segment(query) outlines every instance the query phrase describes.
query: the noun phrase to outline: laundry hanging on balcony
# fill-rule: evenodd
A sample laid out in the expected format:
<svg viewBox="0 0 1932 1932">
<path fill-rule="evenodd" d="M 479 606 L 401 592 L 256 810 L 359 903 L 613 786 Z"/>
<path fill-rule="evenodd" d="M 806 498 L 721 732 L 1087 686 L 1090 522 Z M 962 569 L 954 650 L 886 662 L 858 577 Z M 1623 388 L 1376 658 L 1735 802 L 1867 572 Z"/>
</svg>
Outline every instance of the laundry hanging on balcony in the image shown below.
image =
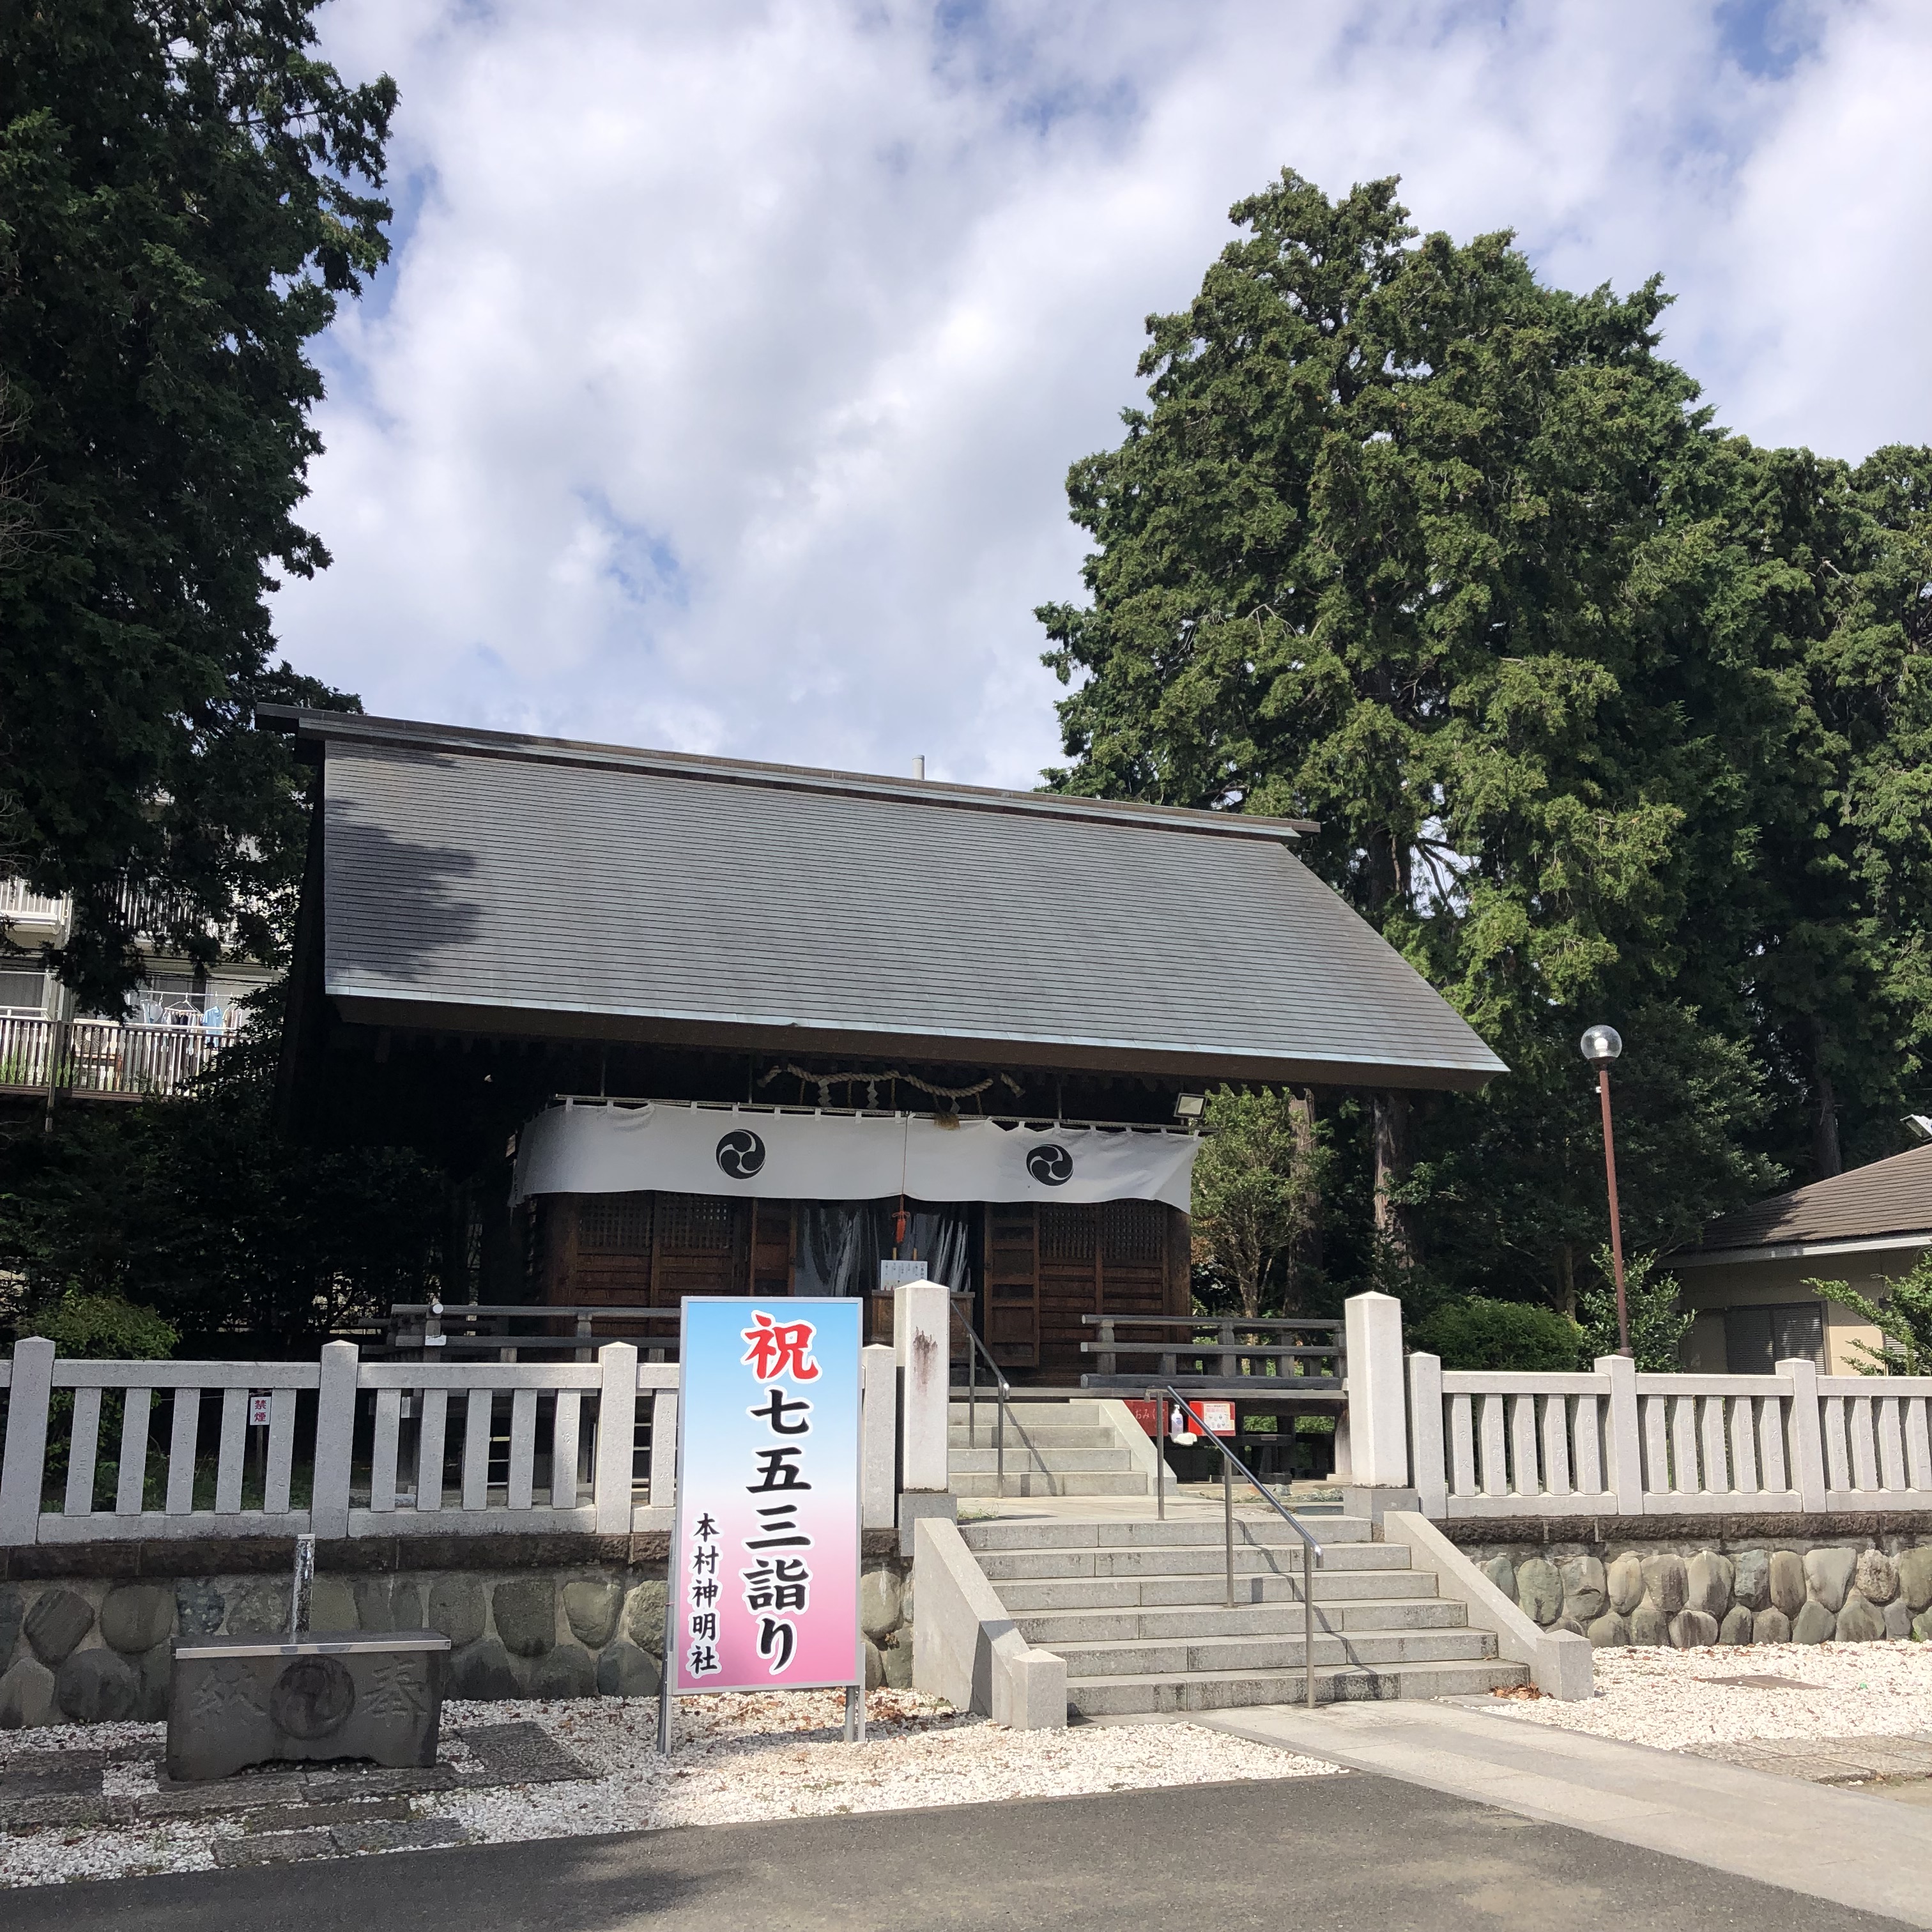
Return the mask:
<svg viewBox="0 0 1932 1932">
<path fill-rule="evenodd" d="M 899 1195 L 923 1201 L 1096 1202 L 1128 1199 L 1159 1200 L 1187 1213 L 1198 1137 L 1168 1131 L 1056 1126 L 1042 1130 L 974 1118 L 945 1123 L 926 1116 L 867 1117 L 678 1105 L 566 1102 L 535 1117 L 519 1134 L 512 1202 L 535 1195 L 624 1192 L 646 1190 L 756 1198 L 853 1201 Z"/>
</svg>

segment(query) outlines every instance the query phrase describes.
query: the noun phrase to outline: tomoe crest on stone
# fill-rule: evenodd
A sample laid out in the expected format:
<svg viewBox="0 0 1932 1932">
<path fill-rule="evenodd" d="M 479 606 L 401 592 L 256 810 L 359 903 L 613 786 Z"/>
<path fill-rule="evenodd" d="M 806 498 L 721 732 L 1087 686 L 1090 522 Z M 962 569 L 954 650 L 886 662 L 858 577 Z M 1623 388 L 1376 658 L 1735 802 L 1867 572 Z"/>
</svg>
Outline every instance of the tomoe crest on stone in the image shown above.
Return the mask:
<svg viewBox="0 0 1932 1932">
<path fill-rule="evenodd" d="M 733 1178 L 748 1179 L 758 1174 L 766 1162 L 766 1148 L 760 1137 L 748 1130 L 740 1128 L 728 1132 L 718 1139 L 716 1151 L 716 1163 L 724 1174 Z"/>
<path fill-rule="evenodd" d="M 1056 1186 L 1064 1184 L 1071 1178 L 1074 1164 L 1072 1155 L 1063 1145 L 1049 1143 L 1036 1146 L 1027 1155 L 1026 1166 L 1033 1179 L 1046 1186 Z"/>
</svg>

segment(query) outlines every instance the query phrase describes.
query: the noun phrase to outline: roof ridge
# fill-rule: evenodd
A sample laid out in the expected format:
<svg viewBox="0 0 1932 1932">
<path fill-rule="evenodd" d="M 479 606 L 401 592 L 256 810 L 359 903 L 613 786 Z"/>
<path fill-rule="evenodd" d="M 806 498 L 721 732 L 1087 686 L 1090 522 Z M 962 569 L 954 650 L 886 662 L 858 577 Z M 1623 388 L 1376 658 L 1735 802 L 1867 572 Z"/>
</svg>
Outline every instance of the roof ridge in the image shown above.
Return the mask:
<svg viewBox="0 0 1932 1932">
<path fill-rule="evenodd" d="M 1144 824 L 1206 834 L 1290 842 L 1320 828 L 1317 821 L 1052 792 L 1030 792 L 932 779 L 914 778 L 538 736 L 289 706 L 262 704 L 256 708 L 257 722 L 310 740 L 438 748 L 477 755 L 644 772 L 721 782 L 901 800 L 916 803 L 1058 818 L 1079 822 Z"/>
</svg>

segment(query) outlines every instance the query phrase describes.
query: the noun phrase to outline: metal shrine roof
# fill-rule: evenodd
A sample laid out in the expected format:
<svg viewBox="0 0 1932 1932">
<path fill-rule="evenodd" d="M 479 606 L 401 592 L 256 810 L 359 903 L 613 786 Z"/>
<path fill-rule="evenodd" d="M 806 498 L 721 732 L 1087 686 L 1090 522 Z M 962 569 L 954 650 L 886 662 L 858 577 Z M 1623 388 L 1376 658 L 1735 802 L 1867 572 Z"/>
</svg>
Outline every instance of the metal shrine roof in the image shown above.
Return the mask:
<svg viewBox="0 0 1932 1932">
<path fill-rule="evenodd" d="M 261 720 L 318 747 L 324 769 L 320 920 L 324 991 L 344 1018 L 383 1025 L 1114 1069 L 1188 1076 L 1451 1088 L 1480 1086 L 1503 1066 L 1445 1000 L 1288 850 L 1300 822 L 740 762 L 265 706 Z"/>
<path fill-rule="evenodd" d="M 1808 1250 L 1819 1246 L 1854 1247 L 1862 1244 L 1906 1246 L 1932 1242 L 1932 1144 L 1925 1144 L 1733 1211 L 1708 1225 L 1698 1247 L 1673 1258 L 1685 1265 L 1771 1250 Z"/>
</svg>

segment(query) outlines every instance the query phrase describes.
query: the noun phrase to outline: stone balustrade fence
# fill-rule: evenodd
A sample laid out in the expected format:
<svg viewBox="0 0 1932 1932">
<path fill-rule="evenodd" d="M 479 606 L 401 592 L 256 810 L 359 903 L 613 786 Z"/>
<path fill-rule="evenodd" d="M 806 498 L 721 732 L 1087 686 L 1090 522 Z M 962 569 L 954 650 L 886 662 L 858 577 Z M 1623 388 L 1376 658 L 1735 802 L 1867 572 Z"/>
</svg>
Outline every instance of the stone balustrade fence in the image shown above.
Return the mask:
<svg viewBox="0 0 1932 1932">
<path fill-rule="evenodd" d="M 1932 1377 L 1826 1377 L 1808 1360 L 1781 1361 L 1770 1376 L 1644 1375 L 1625 1358 L 1600 1358 L 1588 1374 L 1446 1372 L 1436 1357 L 1417 1353 L 1407 1359 L 1413 1481 L 1423 1512 L 1433 1520 L 1759 1514 L 1932 1510 Z"/>
<path fill-rule="evenodd" d="M 364 1362 L 352 1343 L 326 1344 L 317 1363 L 90 1361 L 59 1357 L 51 1341 L 26 1338 L 0 1365 L 6 1427 L 0 1460 L 0 1546 L 313 1533 L 322 1539 L 523 1532 L 618 1535 L 670 1529 L 674 1518 L 678 1367 L 640 1361 L 632 1344 L 606 1343 L 591 1360 L 569 1362 Z M 865 1440 L 864 1526 L 892 1527 L 897 1419 L 890 1348 L 868 1349 L 862 1428 Z"/>
</svg>

